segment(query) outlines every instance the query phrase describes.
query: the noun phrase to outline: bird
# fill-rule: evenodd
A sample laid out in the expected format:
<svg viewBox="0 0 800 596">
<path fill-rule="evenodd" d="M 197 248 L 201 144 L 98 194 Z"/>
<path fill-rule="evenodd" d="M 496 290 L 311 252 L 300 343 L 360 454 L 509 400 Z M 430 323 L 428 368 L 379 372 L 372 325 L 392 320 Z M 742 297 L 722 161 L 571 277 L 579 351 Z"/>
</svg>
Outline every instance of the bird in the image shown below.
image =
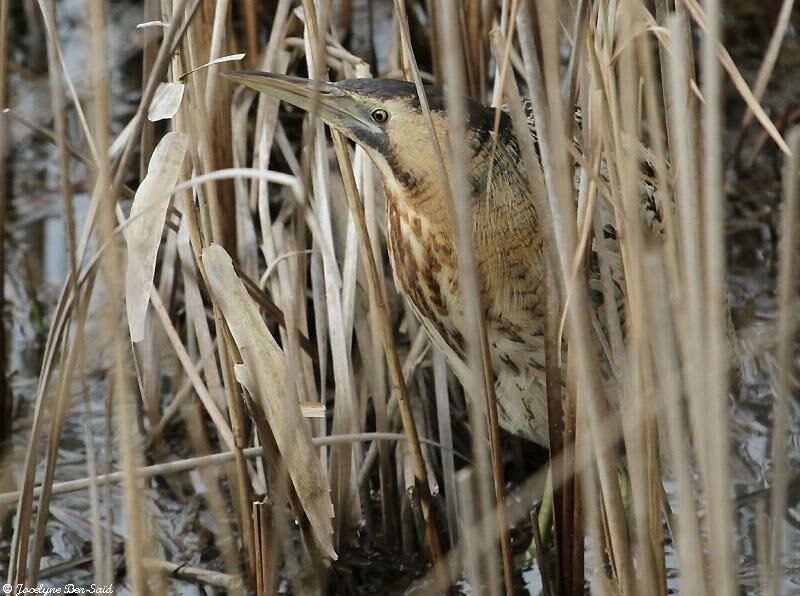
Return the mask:
<svg viewBox="0 0 800 596">
<path fill-rule="evenodd" d="M 329 83 L 259 71 L 241 71 L 225 74 L 231 80 L 317 115 L 321 120 L 362 147 L 375 166 L 381 178 L 386 200 L 388 254 L 396 285 L 409 304 L 435 346 L 443 352 L 451 369 L 463 384 L 470 377 L 465 344 L 467 321 L 461 297 L 455 230 L 452 211 L 436 157 L 414 83 L 399 80 L 360 78 Z M 490 350 L 500 427 L 545 447 L 549 445 L 545 375 L 546 268 L 542 232 L 529 185 L 525 182 L 518 143 L 509 115 L 501 110 L 495 135 L 496 109 L 465 97 L 467 163 L 474 246 L 482 310 Z M 426 95 L 440 148 L 447 149 L 448 119 L 444 96 L 440 88 L 425 86 Z M 535 141 L 535 125 L 527 108 L 531 130 Z"/>
</svg>

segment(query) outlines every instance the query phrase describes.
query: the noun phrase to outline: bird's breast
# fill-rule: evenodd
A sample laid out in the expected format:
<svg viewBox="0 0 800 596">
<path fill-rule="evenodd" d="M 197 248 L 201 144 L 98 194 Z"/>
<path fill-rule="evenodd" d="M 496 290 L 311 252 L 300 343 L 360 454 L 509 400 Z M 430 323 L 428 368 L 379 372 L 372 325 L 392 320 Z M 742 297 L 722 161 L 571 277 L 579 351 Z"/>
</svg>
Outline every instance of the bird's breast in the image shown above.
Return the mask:
<svg viewBox="0 0 800 596">
<path fill-rule="evenodd" d="M 461 331 L 462 312 L 458 294 L 457 260 L 453 246 L 441 222 L 436 222 L 387 195 L 388 249 L 396 283 L 401 292 L 407 296 L 418 317 L 439 346 L 464 359 L 464 340 Z"/>
<path fill-rule="evenodd" d="M 546 443 L 546 405 L 543 388 L 544 352 L 542 294 L 534 259 L 523 249 L 531 242 L 518 241 L 510 232 L 491 235 L 492 250 L 487 249 L 480 235 L 476 240 L 476 253 L 484 316 L 497 392 L 501 423 L 505 428 L 541 443 Z M 388 250 L 397 287 L 408 299 L 417 317 L 425 328 L 434 345 L 445 354 L 453 370 L 463 383 L 469 379 L 465 340 L 466 322 L 459 294 L 458 265 L 452 238 L 443 219 L 430 216 L 392 194 L 390 185 L 384 185 L 387 192 Z"/>
</svg>

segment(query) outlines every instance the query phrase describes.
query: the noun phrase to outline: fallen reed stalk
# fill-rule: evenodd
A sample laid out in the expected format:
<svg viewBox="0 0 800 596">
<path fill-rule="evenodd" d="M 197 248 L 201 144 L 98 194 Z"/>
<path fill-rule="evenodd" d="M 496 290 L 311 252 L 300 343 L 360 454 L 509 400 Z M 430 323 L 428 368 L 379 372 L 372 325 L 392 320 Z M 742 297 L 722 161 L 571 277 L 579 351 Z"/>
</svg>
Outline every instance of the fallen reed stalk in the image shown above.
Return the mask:
<svg viewBox="0 0 800 596">
<path fill-rule="evenodd" d="M 150 478 L 163 474 L 177 473 L 207 466 L 220 465 L 234 460 L 235 452 L 231 450 L 160 464 L 155 464 L 137 469 L 137 478 L 144 479 Z M 372 442 L 385 441 L 394 441 L 406 439 L 406 435 L 402 433 L 370 432 L 347 435 L 340 435 L 312 438 L 313 443 L 317 446 L 327 446 L 342 442 L 368 441 Z M 52 495 L 63 494 L 89 488 L 92 480 L 96 480 L 99 486 L 124 481 L 124 472 L 120 471 L 94 476 L 96 477 L 52 483 Z M 264 456 L 264 447 L 249 447 L 242 451 L 245 458 L 251 459 Z M 5 493 L 0 493 L 0 505 L 12 503 L 18 500 L 21 495 L 21 491 Z M 420 439 L 421 442 L 435 447 L 444 448 L 440 443 L 427 439 Z M 36 486 L 33 491 L 33 497 L 39 496 L 42 486 Z M 469 459 L 460 454 L 459 458 L 468 463 Z"/>
</svg>

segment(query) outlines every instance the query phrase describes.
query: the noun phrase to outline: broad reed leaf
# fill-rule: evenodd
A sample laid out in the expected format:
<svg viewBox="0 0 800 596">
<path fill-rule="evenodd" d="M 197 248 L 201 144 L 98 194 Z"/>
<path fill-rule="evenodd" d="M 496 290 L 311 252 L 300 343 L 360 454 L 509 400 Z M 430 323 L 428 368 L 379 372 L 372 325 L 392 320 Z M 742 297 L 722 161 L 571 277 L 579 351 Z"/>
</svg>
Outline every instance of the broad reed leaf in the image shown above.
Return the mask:
<svg viewBox="0 0 800 596">
<path fill-rule="evenodd" d="M 185 87 L 183 83 L 178 82 L 160 83 L 154 97 L 149 107 L 147 116 L 149 121 L 154 122 L 172 118 L 177 112 L 180 106 L 184 93 Z"/>
<path fill-rule="evenodd" d="M 135 194 L 130 216 L 130 223 L 125 233 L 128 249 L 128 263 L 126 275 L 126 298 L 128 319 L 132 342 L 142 341 L 144 334 L 145 317 L 150 297 L 157 256 L 172 190 L 176 183 L 188 146 L 189 136 L 183 133 L 171 132 L 164 136 L 155 149 L 149 163 L 148 172 Z"/>
<path fill-rule="evenodd" d="M 235 272 L 230 256 L 221 246 L 212 244 L 203 251 L 202 259 L 205 267 L 212 297 L 220 308 L 244 362 L 236 365 L 236 378 L 262 407 L 275 439 L 296 492 L 322 549 L 332 560 L 337 558 L 332 541 L 333 528 L 331 522 L 333 512 L 328 481 L 314 447 L 307 424 L 303 420 L 300 402 L 287 398 L 286 379 L 287 361 L 285 355 L 268 330 L 256 305 Z"/>
</svg>

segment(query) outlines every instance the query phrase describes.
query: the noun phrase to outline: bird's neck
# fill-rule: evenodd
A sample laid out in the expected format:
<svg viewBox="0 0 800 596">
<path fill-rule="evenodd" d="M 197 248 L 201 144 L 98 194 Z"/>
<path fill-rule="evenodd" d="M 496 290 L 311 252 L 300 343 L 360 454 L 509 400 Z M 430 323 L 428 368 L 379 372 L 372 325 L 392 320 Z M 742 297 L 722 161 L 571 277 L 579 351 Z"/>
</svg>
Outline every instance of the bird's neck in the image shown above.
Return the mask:
<svg viewBox="0 0 800 596">
<path fill-rule="evenodd" d="M 411 136 L 403 140 L 402 144 L 393 146 L 389 154 L 379 154 L 369 151 L 371 159 L 377 167 L 383 183 L 388 208 L 411 214 L 430 222 L 440 224 L 445 231 L 453 229 L 452 210 L 448 204 L 449 190 L 443 183 L 439 158 L 435 155 L 429 137 L 416 139 Z M 445 153 L 444 158 L 445 176 L 449 175 L 448 158 Z M 403 155 L 402 161 L 394 156 Z"/>
<path fill-rule="evenodd" d="M 409 212 L 443 227 L 449 239 L 453 235 L 447 232 L 455 229 L 455 210 L 463 204 L 458 200 L 452 205 L 450 178 L 451 174 L 448 139 L 440 135 L 438 146 L 442 152 L 440 156 L 426 131 L 413 131 L 393 144 L 386 153 L 369 152 L 380 173 L 389 205 L 404 212 Z M 516 162 L 519 158 L 516 141 L 508 128 L 499 134 L 500 145 L 495 145 L 494 136 L 487 132 L 469 131 L 466 145 L 468 154 L 467 179 L 470 194 L 468 198 L 475 230 L 481 230 L 485 220 L 492 220 L 498 212 L 518 213 L 528 225 L 535 223 L 526 181 Z"/>
</svg>

